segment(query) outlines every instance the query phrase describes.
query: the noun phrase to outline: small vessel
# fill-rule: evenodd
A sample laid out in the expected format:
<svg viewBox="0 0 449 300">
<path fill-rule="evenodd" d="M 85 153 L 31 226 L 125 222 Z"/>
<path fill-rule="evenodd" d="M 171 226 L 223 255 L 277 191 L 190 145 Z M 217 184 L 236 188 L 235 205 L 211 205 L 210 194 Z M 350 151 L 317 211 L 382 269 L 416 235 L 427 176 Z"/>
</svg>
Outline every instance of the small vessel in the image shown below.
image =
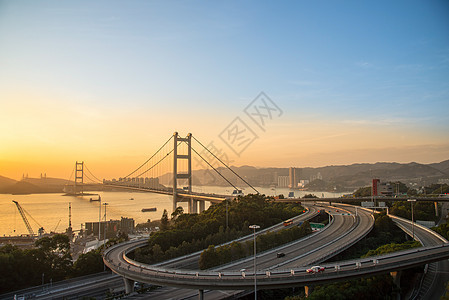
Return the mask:
<svg viewBox="0 0 449 300">
<path fill-rule="evenodd" d="M 134 200 L 134 198 L 130 198 L 129 200 Z"/>
<path fill-rule="evenodd" d="M 145 212 L 157 211 L 157 208 L 155 207 L 151 208 L 141 208 L 143 209 L 140 211 Z"/>
</svg>

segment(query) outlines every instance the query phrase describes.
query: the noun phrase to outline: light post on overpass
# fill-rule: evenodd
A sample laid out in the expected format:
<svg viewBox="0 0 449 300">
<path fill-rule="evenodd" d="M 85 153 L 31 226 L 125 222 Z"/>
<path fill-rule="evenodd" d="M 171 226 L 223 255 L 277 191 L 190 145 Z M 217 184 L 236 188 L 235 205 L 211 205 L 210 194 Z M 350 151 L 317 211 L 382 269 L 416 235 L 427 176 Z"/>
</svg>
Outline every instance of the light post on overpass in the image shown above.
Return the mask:
<svg viewBox="0 0 449 300">
<path fill-rule="evenodd" d="M 252 229 L 253 229 L 254 235 L 254 286 L 255 300 L 257 300 L 257 284 L 256 267 L 256 237 L 255 232 L 256 234 L 256 229 L 258 229 L 261 227 L 258 225 L 250 225 L 249 228 Z"/>
<path fill-rule="evenodd" d="M 411 203 L 411 207 L 412 223 L 412 238 L 414 241 L 414 213 L 413 209 L 414 205 L 414 202 L 416 202 L 416 199 L 408 199 L 407 201 Z"/>
</svg>

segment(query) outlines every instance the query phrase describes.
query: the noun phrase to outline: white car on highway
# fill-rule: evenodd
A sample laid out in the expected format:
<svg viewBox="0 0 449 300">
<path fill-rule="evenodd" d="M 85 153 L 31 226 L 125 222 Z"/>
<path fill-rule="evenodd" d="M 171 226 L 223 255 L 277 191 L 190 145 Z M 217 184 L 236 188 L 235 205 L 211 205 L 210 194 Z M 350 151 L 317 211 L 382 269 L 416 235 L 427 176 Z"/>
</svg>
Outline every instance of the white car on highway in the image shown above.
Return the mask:
<svg viewBox="0 0 449 300">
<path fill-rule="evenodd" d="M 324 272 L 325 268 L 320 266 L 313 266 L 305 271 L 308 273 L 317 273 Z"/>
</svg>

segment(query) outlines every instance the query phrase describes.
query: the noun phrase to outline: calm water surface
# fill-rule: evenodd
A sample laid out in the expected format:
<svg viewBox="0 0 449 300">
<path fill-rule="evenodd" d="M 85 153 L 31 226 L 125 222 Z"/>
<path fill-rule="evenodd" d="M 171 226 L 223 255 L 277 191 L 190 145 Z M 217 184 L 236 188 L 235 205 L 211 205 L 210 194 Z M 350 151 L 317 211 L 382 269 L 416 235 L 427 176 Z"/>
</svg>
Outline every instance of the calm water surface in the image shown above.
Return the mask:
<svg viewBox="0 0 449 300">
<path fill-rule="evenodd" d="M 90 197 L 97 198 L 97 196 L 86 196 L 82 197 L 66 196 L 59 194 L 41 194 L 19 195 L 0 194 L 0 236 L 9 235 L 27 234 L 28 232 L 13 200 L 17 201 L 32 217 L 27 217 L 35 233 L 39 227 L 32 218 L 38 222 L 48 232 L 52 231 L 63 232 L 68 226 L 69 221 L 68 212 L 69 203 L 71 203 L 72 225 L 74 230 L 79 230 L 84 222 L 98 222 L 99 216 L 99 202 L 89 202 Z M 119 219 L 123 217 L 135 218 L 136 224 L 145 222 L 149 219 L 153 220 L 161 218 L 164 208 L 171 214 L 172 210 L 172 196 L 149 193 L 127 192 L 97 192 L 101 195 L 102 203 L 107 202 L 107 219 Z M 202 187 L 194 187 L 193 190 L 199 192 L 213 192 L 219 194 L 232 194 L 232 188 L 204 186 Z M 288 195 L 289 189 L 285 188 L 272 189 L 268 188 L 256 188 L 262 193 L 269 195 L 281 194 Z M 326 197 L 339 196 L 343 193 L 312 192 L 319 197 Z M 141 208 L 157 207 L 157 212 L 141 212 Z M 295 196 L 298 197 L 311 192 L 295 191 Z M 187 213 L 187 203 L 181 201 L 180 205 Z M 104 218 L 104 206 L 102 206 L 101 217 Z M 244 193 L 252 193 L 251 189 L 247 188 Z M 207 208 L 210 203 L 205 203 Z"/>
</svg>

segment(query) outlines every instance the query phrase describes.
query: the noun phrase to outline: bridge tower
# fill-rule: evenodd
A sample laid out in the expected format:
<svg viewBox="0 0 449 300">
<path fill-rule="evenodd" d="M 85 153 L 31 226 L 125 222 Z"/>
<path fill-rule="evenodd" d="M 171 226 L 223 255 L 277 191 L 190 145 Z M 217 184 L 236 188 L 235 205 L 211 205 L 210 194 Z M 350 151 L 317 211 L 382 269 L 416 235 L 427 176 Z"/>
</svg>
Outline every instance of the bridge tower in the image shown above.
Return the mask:
<svg viewBox="0 0 449 300">
<path fill-rule="evenodd" d="M 81 162 L 76 161 L 75 172 L 75 176 L 74 193 L 76 194 L 78 193 L 77 189 L 77 185 L 80 184 L 81 188 L 81 192 L 79 193 L 83 194 L 83 187 L 84 169 L 84 163 L 83 161 Z"/>
<path fill-rule="evenodd" d="M 193 134 L 189 133 L 186 138 L 183 138 L 178 135 L 178 132 L 174 132 L 174 149 L 173 154 L 174 152 L 173 167 L 173 211 L 175 211 L 177 207 L 177 183 L 178 179 L 188 179 L 188 193 L 192 193 L 192 186 L 191 153 L 191 138 Z M 178 173 L 178 159 L 187 159 L 187 173 Z M 187 154 L 178 154 L 178 142 L 185 142 L 188 147 Z M 189 204 L 189 213 L 197 213 L 197 200 L 190 199 Z"/>
</svg>

